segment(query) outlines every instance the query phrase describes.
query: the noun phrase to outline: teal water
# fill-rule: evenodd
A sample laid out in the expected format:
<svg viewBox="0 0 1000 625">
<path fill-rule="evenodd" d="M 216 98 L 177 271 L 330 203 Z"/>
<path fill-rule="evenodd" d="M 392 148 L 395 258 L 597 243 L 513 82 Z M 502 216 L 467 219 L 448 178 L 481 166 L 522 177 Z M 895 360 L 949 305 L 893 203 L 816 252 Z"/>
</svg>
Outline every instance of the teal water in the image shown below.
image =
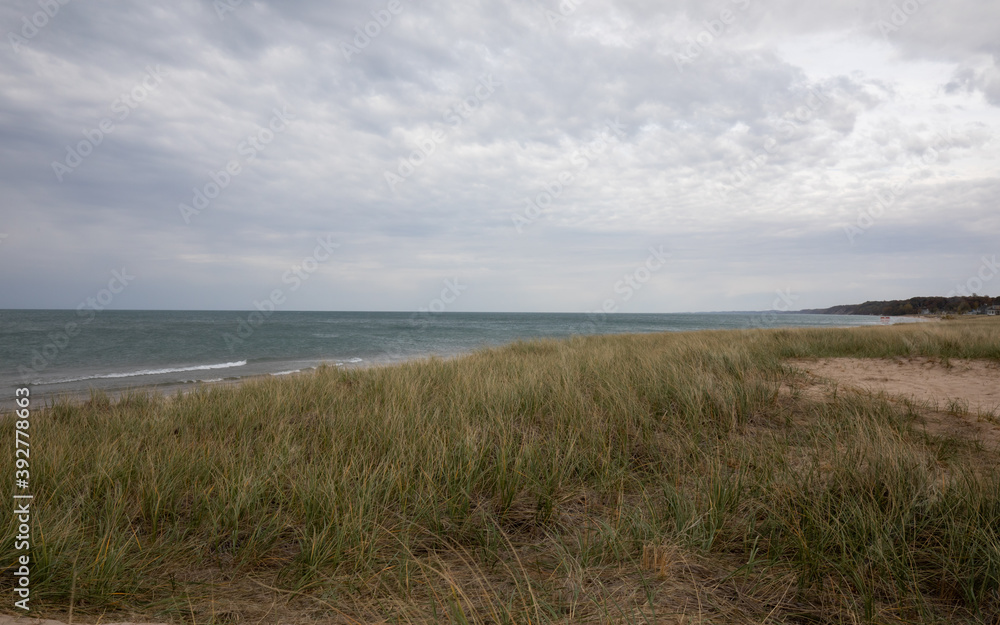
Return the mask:
<svg viewBox="0 0 1000 625">
<path fill-rule="evenodd" d="M 576 334 L 637 333 L 761 327 L 828 327 L 878 324 L 878 317 L 758 313 L 618 314 L 599 316 L 584 314 L 536 313 L 276 312 L 269 314 L 228 311 L 179 311 L 0 310 L 0 394 L 13 396 L 15 386 L 31 385 L 35 397 L 86 393 L 92 389 L 115 391 L 138 386 L 170 386 L 262 375 L 281 375 L 327 364 L 334 366 L 358 366 L 390 363 L 432 355 L 445 357 L 526 338 L 564 337 Z M 0 396 L 0 405 L 7 405 L 7 397 Z"/>
</svg>

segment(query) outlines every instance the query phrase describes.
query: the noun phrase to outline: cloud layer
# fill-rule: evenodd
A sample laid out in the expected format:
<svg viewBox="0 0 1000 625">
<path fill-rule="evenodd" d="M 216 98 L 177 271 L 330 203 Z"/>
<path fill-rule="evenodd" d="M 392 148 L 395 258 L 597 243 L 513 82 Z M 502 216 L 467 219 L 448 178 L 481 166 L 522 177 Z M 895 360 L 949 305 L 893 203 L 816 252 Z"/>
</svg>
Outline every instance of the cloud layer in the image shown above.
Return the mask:
<svg viewBox="0 0 1000 625">
<path fill-rule="evenodd" d="M 160 309 L 245 309 L 283 283 L 281 278 L 312 256 L 318 237 L 333 237 L 340 247 L 310 271 L 285 305 L 290 310 L 414 310 L 438 296 L 447 278 L 469 286 L 448 310 L 590 311 L 614 294 L 614 286 L 662 246 L 671 256 L 619 309 L 640 312 L 769 308 L 777 290 L 794 292 L 801 307 L 947 293 L 998 252 L 1000 182 L 996 145 L 1000 100 L 1000 48 L 992 26 L 1000 20 L 1000 5 L 981 1 L 829 2 L 807 7 L 790 1 L 724 0 L 714 3 L 585 0 L 445 3 L 381 0 L 359 3 L 230 0 L 160 3 L 39 0 L 8 2 L 0 10 L 7 45 L 0 54 L 0 308 L 72 308 L 108 283 L 113 269 L 137 276 L 113 307 Z M 1000 280 L 982 290 L 1000 295 Z"/>
</svg>

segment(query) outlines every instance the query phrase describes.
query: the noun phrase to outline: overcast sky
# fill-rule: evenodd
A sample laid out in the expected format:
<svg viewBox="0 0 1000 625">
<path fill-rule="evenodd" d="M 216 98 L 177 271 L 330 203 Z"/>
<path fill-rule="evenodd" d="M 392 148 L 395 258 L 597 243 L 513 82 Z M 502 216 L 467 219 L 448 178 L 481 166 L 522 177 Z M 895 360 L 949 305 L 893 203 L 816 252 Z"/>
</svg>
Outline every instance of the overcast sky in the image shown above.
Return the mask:
<svg viewBox="0 0 1000 625">
<path fill-rule="evenodd" d="M 623 313 L 771 309 L 781 290 L 797 309 L 953 292 L 959 284 L 1000 296 L 1000 276 L 982 266 L 1000 252 L 1000 4 L 990 0 L 835 1 L 554 0 L 433 2 L 374 0 L 350 2 L 7 0 L 0 7 L 0 308 L 73 308 L 112 285 L 111 309 L 246 309 L 278 290 L 285 310 L 417 310 L 459 281 L 451 311 L 591 311 L 610 298 Z"/>
</svg>

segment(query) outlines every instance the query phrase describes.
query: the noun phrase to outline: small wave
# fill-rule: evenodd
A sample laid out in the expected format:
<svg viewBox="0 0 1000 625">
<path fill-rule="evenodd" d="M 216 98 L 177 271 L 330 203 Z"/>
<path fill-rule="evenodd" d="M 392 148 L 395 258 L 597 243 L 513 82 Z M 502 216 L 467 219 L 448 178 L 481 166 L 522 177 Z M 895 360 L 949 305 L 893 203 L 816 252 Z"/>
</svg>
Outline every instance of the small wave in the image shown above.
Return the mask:
<svg viewBox="0 0 1000 625">
<path fill-rule="evenodd" d="M 313 337 L 320 338 L 336 338 L 340 336 L 340 334 L 334 333 L 315 333 L 314 332 Z"/>
<path fill-rule="evenodd" d="M 303 370 L 299 369 L 294 369 L 296 370 L 291 370 L 279 372 L 272 373 L 269 375 L 274 376 L 280 376 L 292 374 L 301 372 Z"/>
<path fill-rule="evenodd" d="M 159 369 L 147 369 L 123 373 L 100 374 L 80 377 L 63 379 L 45 382 L 38 381 L 34 383 L 40 385 L 65 383 L 83 381 L 97 379 L 113 379 L 184 372 L 231 368 L 243 366 L 247 364 L 246 360 L 241 361 L 206 365 L 201 365 L 186 367 L 165 368 Z"/>
</svg>

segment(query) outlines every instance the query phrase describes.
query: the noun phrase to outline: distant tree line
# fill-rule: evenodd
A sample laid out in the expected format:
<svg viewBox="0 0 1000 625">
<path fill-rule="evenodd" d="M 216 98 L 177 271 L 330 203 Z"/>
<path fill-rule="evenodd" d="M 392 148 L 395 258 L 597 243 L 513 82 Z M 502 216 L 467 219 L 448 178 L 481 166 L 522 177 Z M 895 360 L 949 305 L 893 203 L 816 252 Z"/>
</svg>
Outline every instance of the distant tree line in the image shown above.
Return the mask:
<svg viewBox="0 0 1000 625">
<path fill-rule="evenodd" d="M 907 300 L 869 301 L 855 305 L 839 305 L 824 309 L 803 310 L 804 313 L 897 316 L 919 314 L 926 311 L 932 314 L 962 314 L 989 306 L 1000 305 L 1000 297 L 981 296 L 974 294 L 970 296 L 942 297 L 915 297 Z"/>
</svg>

